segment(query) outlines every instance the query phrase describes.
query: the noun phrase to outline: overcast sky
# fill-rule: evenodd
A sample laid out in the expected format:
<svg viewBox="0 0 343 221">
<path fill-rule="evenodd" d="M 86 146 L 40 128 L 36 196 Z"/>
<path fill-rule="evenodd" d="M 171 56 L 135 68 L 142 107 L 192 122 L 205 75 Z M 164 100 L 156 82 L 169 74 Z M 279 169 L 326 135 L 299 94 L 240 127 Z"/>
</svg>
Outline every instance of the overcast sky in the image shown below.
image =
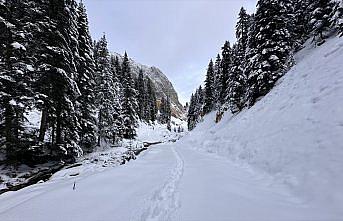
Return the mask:
<svg viewBox="0 0 343 221">
<path fill-rule="evenodd" d="M 191 93 L 203 82 L 209 59 L 214 58 L 226 40 L 234 41 L 234 28 L 240 8 L 244 6 L 248 12 L 254 12 L 256 0 L 83 0 L 87 7 L 92 37 L 98 40 L 105 32 L 109 43 L 109 49 L 122 54 L 126 50 L 131 58 L 140 63 L 160 68 L 166 76 L 170 79 L 179 95 L 179 99 L 183 103 L 189 100 Z"/>
</svg>

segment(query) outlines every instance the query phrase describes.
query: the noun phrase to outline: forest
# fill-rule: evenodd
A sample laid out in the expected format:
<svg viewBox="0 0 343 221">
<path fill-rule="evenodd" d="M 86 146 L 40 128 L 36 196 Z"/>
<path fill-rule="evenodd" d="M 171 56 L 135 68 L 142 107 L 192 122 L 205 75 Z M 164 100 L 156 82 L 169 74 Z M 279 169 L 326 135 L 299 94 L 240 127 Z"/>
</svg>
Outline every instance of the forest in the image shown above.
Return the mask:
<svg viewBox="0 0 343 221">
<path fill-rule="evenodd" d="M 164 98 L 158 108 L 154 86 L 149 78 L 143 75 L 142 70 L 139 76 L 133 76 L 130 69 L 130 62 L 126 51 L 121 63 L 118 57 L 110 53 L 105 34 L 101 39 L 93 41 L 89 31 L 88 19 L 85 6 L 82 2 L 78 3 L 74 0 L 25 0 L 21 1 L 1 0 L 0 5 L 0 150 L 6 154 L 6 163 L 13 164 L 23 163 L 32 164 L 42 163 L 53 160 L 58 161 L 72 162 L 84 153 L 89 153 L 97 146 L 101 146 L 103 142 L 115 144 L 124 139 L 134 139 L 139 120 L 152 124 L 157 119 L 166 124 L 170 123 L 171 112 L 169 97 Z M 32 128 L 28 122 L 28 118 L 36 113 L 40 119 L 39 129 Z"/>
</svg>

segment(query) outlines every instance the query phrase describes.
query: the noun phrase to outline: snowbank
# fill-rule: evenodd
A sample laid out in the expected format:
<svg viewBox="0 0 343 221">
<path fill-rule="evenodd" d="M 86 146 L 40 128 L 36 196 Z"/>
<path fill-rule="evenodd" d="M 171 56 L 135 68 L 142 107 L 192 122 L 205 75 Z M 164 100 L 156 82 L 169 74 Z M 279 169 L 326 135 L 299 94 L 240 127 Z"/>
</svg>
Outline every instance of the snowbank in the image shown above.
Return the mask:
<svg viewBox="0 0 343 221">
<path fill-rule="evenodd" d="M 137 134 L 136 141 L 139 142 L 152 142 L 150 143 L 159 142 L 165 142 L 173 140 L 177 140 L 183 136 L 185 131 L 186 131 L 187 125 L 186 127 L 186 122 L 181 120 L 177 118 L 172 117 L 171 122 L 172 120 L 171 127 L 171 131 L 168 130 L 166 124 L 160 124 L 156 122 L 155 123 L 150 125 L 144 122 L 140 122 L 138 127 L 137 130 Z M 182 127 L 184 132 L 180 133 L 174 131 L 174 128 L 179 128 L 177 127 Z"/>
<path fill-rule="evenodd" d="M 249 110 L 244 110 L 235 117 L 227 113 L 219 124 L 214 123 L 215 113 L 210 114 L 188 135 L 181 140 L 184 144 L 226 157 L 236 162 L 250 166 L 255 169 L 263 171 L 271 175 L 278 181 L 289 186 L 294 193 L 300 196 L 305 200 L 321 204 L 336 210 L 343 210 L 343 103 L 343 38 L 332 38 L 323 45 L 315 48 L 310 43 L 296 55 L 296 65 L 279 81 L 277 86 L 272 91 Z"/>
</svg>

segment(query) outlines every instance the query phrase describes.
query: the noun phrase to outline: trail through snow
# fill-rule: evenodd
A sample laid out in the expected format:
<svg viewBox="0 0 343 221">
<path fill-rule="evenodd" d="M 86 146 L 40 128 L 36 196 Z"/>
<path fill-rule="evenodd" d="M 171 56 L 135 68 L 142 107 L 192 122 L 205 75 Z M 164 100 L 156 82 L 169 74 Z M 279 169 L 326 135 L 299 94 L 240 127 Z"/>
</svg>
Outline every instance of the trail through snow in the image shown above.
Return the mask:
<svg viewBox="0 0 343 221">
<path fill-rule="evenodd" d="M 177 190 L 178 189 L 178 185 L 183 173 L 183 169 L 184 165 L 183 161 L 181 157 L 175 148 L 171 145 L 171 149 L 175 157 L 176 161 L 176 165 L 171 172 L 171 173 L 167 180 L 162 187 L 155 191 L 150 199 L 146 202 L 147 208 L 143 212 L 139 220 L 147 220 L 151 221 L 158 220 L 171 220 L 174 212 L 180 207 L 179 194 Z"/>
<path fill-rule="evenodd" d="M 52 220 L 144 220 L 273 220 L 325 220 L 337 218 L 340 214 L 317 207 L 303 201 L 290 193 L 285 187 L 262 175 L 248 168 L 238 166 L 225 159 L 212 154 L 201 152 L 176 143 L 157 145 L 145 152 L 136 160 L 115 168 L 109 168 L 99 173 L 76 178 L 55 180 L 31 186 L 16 192 L 6 193 L 0 196 L 0 220 L 4 221 L 11 220 L 39 221 Z M 72 190 L 74 181 L 76 181 L 76 189 Z"/>
</svg>

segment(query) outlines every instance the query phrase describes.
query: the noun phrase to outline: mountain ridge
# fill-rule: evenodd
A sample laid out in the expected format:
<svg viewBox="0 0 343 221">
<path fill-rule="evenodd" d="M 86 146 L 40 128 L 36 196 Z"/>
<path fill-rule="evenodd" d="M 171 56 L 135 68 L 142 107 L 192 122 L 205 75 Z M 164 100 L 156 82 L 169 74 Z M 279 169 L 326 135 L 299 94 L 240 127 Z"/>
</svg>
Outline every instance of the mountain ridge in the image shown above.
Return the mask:
<svg viewBox="0 0 343 221">
<path fill-rule="evenodd" d="M 140 69 L 143 71 L 143 75 L 150 78 L 154 85 L 156 92 L 157 99 L 159 102 L 164 95 L 164 97 L 168 96 L 170 97 L 172 109 L 172 115 L 177 118 L 185 118 L 185 111 L 183 106 L 178 99 L 178 95 L 173 85 L 169 79 L 158 67 L 154 66 L 149 66 L 138 62 L 130 58 L 129 61 L 131 69 L 132 74 L 137 77 Z M 111 52 L 112 55 L 117 57 L 122 62 L 124 56 L 116 52 Z"/>
</svg>

